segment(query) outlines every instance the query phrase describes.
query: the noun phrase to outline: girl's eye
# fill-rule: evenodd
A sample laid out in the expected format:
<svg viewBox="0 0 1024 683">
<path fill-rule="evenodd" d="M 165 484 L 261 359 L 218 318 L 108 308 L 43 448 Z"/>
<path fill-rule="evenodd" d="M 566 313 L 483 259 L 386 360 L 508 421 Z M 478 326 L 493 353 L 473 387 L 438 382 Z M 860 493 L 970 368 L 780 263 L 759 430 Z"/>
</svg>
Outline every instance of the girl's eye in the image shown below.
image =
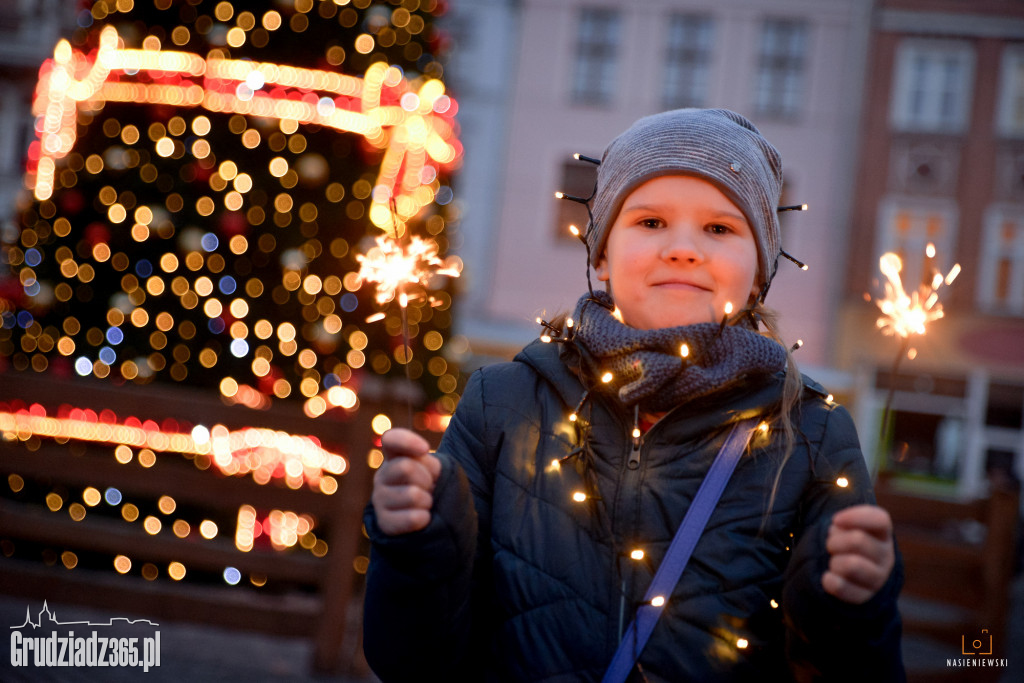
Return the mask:
<svg viewBox="0 0 1024 683">
<path fill-rule="evenodd" d="M 655 218 L 646 218 L 640 220 L 639 223 L 641 226 L 649 228 L 658 228 L 663 226 L 663 222 L 659 219 Z"/>
<path fill-rule="evenodd" d="M 727 226 L 722 224 L 712 224 L 707 227 L 708 231 L 714 234 L 718 235 L 722 235 L 730 233 L 731 229 Z"/>
</svg>

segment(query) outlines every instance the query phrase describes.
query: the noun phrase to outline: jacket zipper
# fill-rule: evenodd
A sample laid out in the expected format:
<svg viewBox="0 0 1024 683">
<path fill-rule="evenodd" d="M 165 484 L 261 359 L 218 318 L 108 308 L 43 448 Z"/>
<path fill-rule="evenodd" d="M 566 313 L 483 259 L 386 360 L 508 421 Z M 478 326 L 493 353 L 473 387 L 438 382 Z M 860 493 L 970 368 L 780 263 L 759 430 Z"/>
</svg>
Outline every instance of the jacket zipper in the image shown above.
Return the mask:
<svg viewBox="0 0 1024 683">
<path fill-rule="evenodd" d="M 638 475 L 630 474 L 639 470 L 641 462 L 642 436 L 639 423 L 639 404 L 634 409 L 634 419 L 631 434 L 632 444 L 627 463 L 627 471 L 626 476 L 630 489 L 638 485 L 634 478 Z M 625 575 L 621 578 L 618 641 L 622 639 L 626 625 L 627 609 L 627 583 Z M 629 573 L 634 572 L 631 566 Z"/>
<path fill-rule="evenodd" d="M 641 448 L 642 442 L 642 435 L 639 424 L 639 404 L 634 408 L 634 422 L 632 430 L 632 449 L 628 460 L 627 465 L 630 470 L 634 470 L 639 469 L 640 463 Z"/>
</svg>

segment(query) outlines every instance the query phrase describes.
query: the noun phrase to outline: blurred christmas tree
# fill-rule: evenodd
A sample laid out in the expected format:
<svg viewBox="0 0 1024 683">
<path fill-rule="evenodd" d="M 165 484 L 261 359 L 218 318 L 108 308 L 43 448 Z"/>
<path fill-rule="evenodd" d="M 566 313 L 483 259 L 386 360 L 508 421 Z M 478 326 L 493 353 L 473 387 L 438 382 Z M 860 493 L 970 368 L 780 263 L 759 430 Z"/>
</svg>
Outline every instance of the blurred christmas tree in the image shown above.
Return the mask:
<svg viewBox="0 0 1024 683">
<path fill-rule="evenodd" d="M 283 0 L 244 3 L 213 0 L 96 0 L 80 12 L 78 29 L 42 68 L 35 103 L 38 138 L 29 150 L 26 188 L 34 194 L 19 210 L 17 242 L 2 245 L 13 281 L 0 288 L 0 362 L 19 370 L 93 376 L 126 383 L 169 382 L 208 387 L 228 400 L 262 408 L 277 400 L 302 400 L 313 418 L 339 405 L 352 409 L 367 383 L 390 377 L 401 387 L 407 375 L 433 400 L 435 418 L 455 409 L 457 378 L 442 354 L 450 324 L 448 281 L 437 277 L 407 305 L 408 335 L 404 335 L 397 305 L 384 304 L 383 322 L 365 322 L 382 306 L 359 280 L 357 255 L 370 249 L 376 236 L 389 235 L 401 246 L 417 235 L 444 257 L 450 190 L 446 179 L 461 155 L 453 117 L 458 107 L 444 92 L 438 53 L 444 41 L 433 24 L 445 6 L 437 0 Z"/>
</svg>

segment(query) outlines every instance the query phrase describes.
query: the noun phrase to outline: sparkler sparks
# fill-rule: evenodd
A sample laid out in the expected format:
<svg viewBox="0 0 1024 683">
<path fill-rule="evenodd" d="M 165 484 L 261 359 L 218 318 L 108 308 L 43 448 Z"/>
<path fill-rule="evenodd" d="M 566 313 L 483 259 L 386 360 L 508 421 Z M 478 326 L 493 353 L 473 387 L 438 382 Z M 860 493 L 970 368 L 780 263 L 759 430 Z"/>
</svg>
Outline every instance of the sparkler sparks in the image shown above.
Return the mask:
<svg viewBox="0 0 1024 683">
<path fill-rule="evenodd" d="M 395 239 L 382 235 L 376 238 L 376 245 L 365 254 L 355 256 L 361 265 L 358 274 L 358 281 L 376 283 L 376 302 L 382 305 L 394 300 L 397 294 L 408 295 L 404 290 L 406 286 L 415 286 L 426 289 L 431 278 L 438 276 L 459 277 L 461 269 L 459 260 L 443 260 L 437 256 L 437 243 L 413 235 L 404 247 Z M 409 299 L 399 296 L 400 304 L 404 309 Z"/>
<path fill-rule="evenodd" d="M 900 338 L 902 342 L 891 369 L 890 385 L 883 413 L 882 432 L 883 438 L 888 431 L 898 369 L 903 356 L 907 355 L 912 360 L 916 355 L 916 350 L 910 348 L 910 335 L 923 335 L 926 331 L 927 324 L 944 316 L 938 292 L 943 284 L 950 285 L 960 272 L 960 264 L 955 264 L 944 278 L 938 270 L 933 268 L 929 279 L 921 284 L 917 290 L 908 295 L 904 288 L 900 274 L 902 270 L 902 261 L 896 253 L 888 252 L 880 257 L 879 267 L 887 280 L 884 285 L 885 297 L 875 301 L 883 315 L 875 322 L 882 333 Z M 936 253 L 934 245 L 929 243 L 926 249 L 926 255 L 930 264 Z"/>
<path fill-rule="evenodd" d="M 913 334 L 920 335 L 925 334 L 927 324 L 944 316 L 938 292 L 943 284 L 951 284 L 961 269 L 959 264 L 955 265 L 945 278 L 937 270 L 933 273 L 929 282 L 923 284 L 915 291 L 908 295 L 904 288 L 900 274 L 902 270 L 902 261 L 895 253 L 889 252 L 880 257 L 880 269 L 887 280 L 885 284 L 885 298 L 875 301 L 883 315 L 877 319 L 877 326 L 885 334 L 907 339 Z M 928 254 L 931 259 L 934 254 L 934 246 L 929 244 Z"/>
<path fill-rule="evenodd" d="M 404 244 L 389 235 L 376 236 L 376 245 L 367 252 L 356 256 L 360 266 L 357 276 L 357 283 L 376 282 L 375 301 L 383 306 L 397 298 L 400 310 L 403 345 L 402 361 L 408 382 L 412 382 L 410 367 L 412 351 L 407 310 L 410 299 L 423 296 L 432 306 L 436 302 L 429 293 L 430 280 L 436 276 L 459 277 L 461 270 L 461 261 L 455 256 L 443 261 L 438 255 L 436 242 L 405 234 Z M 413 409 L 411 395 L 408 402 L 408 421 L 411 429 L 413 423 Z M 366 322 L 379 320 L 385 316 L 379 312 L 370 316 Z"/>
</svg>

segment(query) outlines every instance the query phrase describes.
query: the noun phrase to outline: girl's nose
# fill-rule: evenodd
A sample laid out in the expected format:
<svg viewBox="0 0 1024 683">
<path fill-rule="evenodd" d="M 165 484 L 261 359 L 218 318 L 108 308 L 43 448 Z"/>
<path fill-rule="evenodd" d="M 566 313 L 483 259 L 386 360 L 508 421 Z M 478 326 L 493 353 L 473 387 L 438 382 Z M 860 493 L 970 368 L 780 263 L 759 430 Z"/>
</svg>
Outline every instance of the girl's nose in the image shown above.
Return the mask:
<svg viewBox="0 0 1024 683">
<path fill-rule="evenodd" d="M 702 250 L 691 226 L 677 226 L 666 231 L 666 240 L 661 252 L 661 258 L 666 261 L 696 263 L 702 262 L 704 257 Z"/>
</svg>

